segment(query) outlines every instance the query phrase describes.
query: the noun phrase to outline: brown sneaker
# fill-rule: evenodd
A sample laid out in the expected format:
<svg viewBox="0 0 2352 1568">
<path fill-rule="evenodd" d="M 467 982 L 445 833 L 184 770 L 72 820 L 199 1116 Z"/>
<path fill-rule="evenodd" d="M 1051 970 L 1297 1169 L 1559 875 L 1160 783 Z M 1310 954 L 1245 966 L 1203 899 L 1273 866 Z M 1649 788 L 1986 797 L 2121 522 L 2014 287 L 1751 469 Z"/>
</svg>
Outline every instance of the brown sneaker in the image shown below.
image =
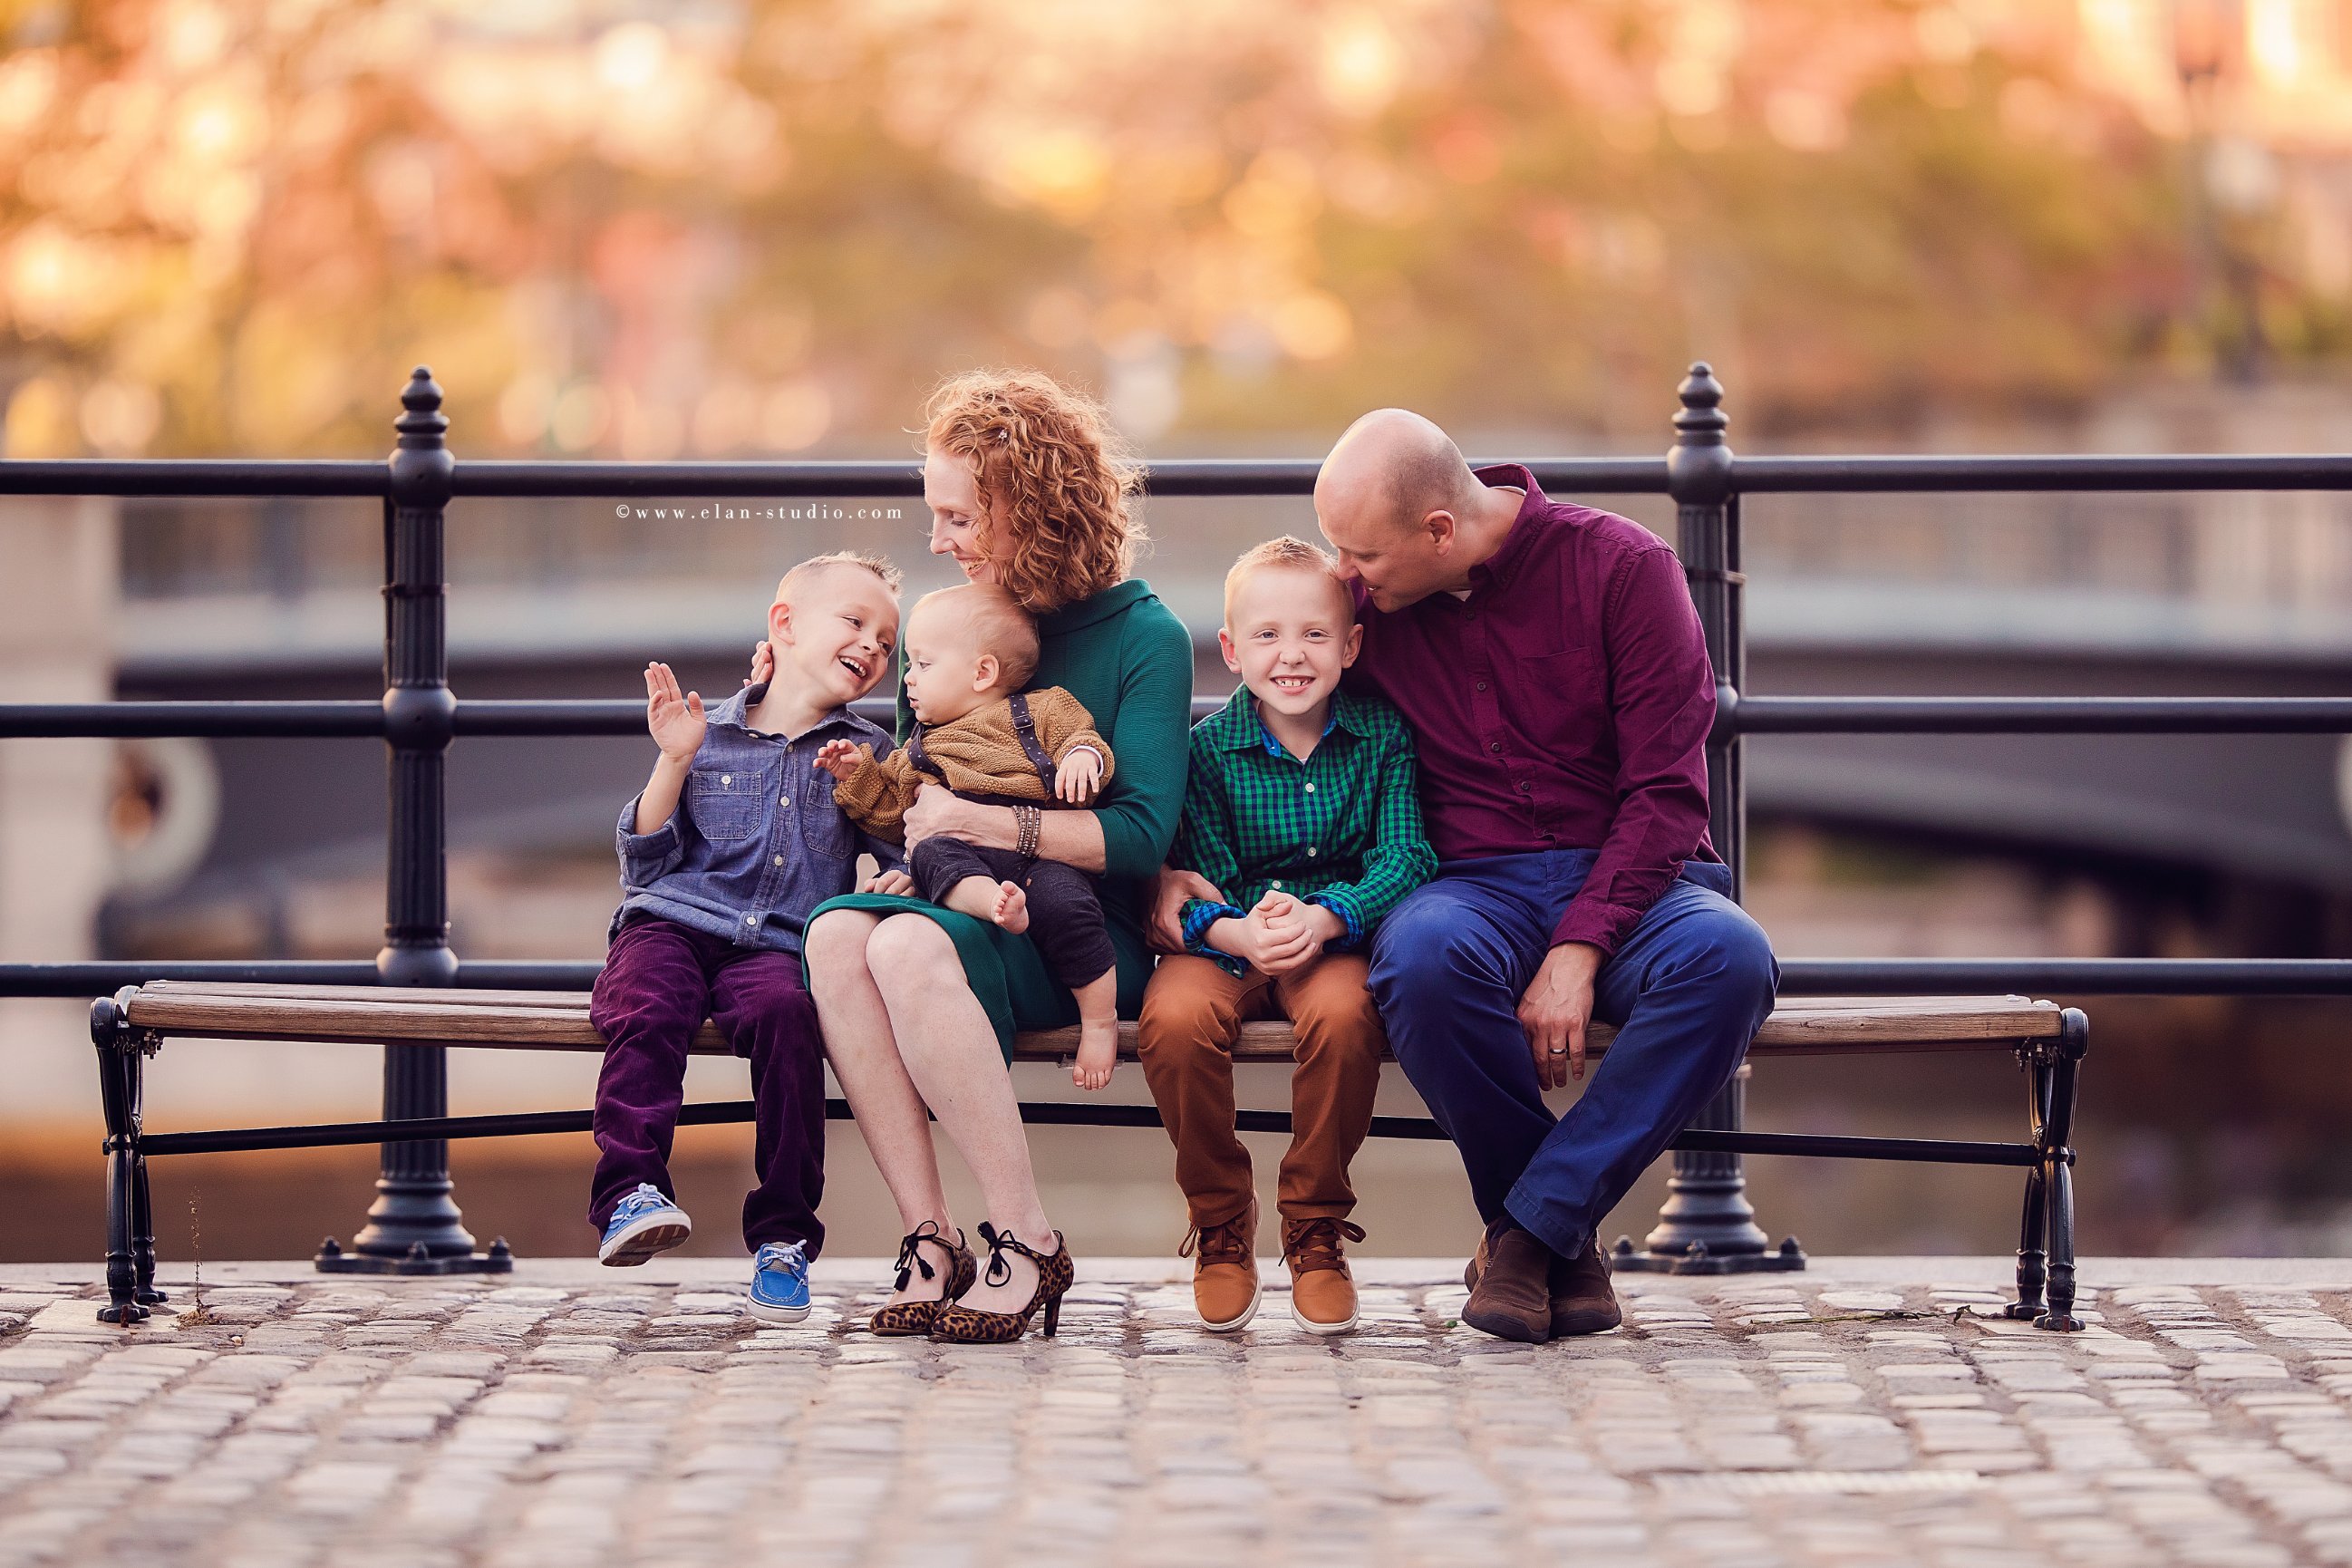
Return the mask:
<svg viewBox="0 0 2352 1568">
<path fill-rule="evenodd" d="M 1362 1241 L 1366 1236 L 1361 1227 L 1337 1217 L 1318 1217 L 1303 1220 L 1284 1220 L 1282 1254 L 1292 1278 L 1292 1315 L 1300 1327 L 1311 1333 L 1331 1335 L 1348 1332 L 1357 1325 L 1359 1311 L 1356 1291 L 1345 1260 L 1342 1240 Z"/>
<path fill-rule="evenodd" d="M 1583 1252 L 1573 1258 L 1553 1255 L 1549 1276 L 1550 1331 L 1554 1338 L 1599 1333 L 1621 1325 L 1623 1315 L 1611 1286 L 1611 1268 L 1596 1237 Z"/>
<path fill-rule="evenodd" d="M 1180 1249 L 1180 1256 L 1197 1255 L 1193 1286 L 1196 1307 L 1205 1328 L 1213 1332 L 1234 1332 L 1248 1324 L 1259 1305 L 1261 1288 L 1254 1251 L 1256 1203 L 1254 1195 L 1242 1213 L 1223 1224 L 1193 1229 Z"/>
<path fill-rule="evenodd" d="M 1460 1321 L 1484 1332 L 1519 1342 L 1542 1343 L 1551 1337 L 1551 1321 L 1549 1279 L 1552 1254 L 1542 1241 L 1505 1216 L 1490 1225 L 1467 1275 L 1475 1275 L 1471 1293 L 1462 1310 Z"/>
</svg>

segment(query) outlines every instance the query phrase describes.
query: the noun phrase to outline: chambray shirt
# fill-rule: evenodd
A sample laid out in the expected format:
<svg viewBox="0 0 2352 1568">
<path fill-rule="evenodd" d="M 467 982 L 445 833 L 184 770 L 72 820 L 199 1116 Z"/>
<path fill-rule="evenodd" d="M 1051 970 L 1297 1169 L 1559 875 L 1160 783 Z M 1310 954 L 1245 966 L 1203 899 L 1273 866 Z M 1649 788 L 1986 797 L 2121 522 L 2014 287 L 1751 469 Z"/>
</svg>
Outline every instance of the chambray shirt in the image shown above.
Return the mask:
<svg viewBox="0 0 2352 1568">
<path fill-rule="evenodd" d="M 766 693 L 765 684 L 747 689 L 709 709 L 705 739 L 694 757 L 677 811 L 654 833 L 633 832 L 639 800 L 634 797 L 622 810 L 615 833 L 625 894 L 611 930 L 633 912 L 643 912 L 750 947 L 798 954 L 806 919 L 821 901 L 852 891 L 858 852 L 871 852 L 885 869 L 903 865 L 902 851 L 856 828 L 834 803 L 835 778 L 814 766 L 817 750 L 834 737 L 872 744 L 879 755 L 893 749 L 888 733 L 839 707 L 800 736 L 788 738 L 749 728 L 747 713 Z"/>
<path fill-rule="evenodd" d="M 1476 470 L 1484 483 L 1524 491 L 1517 518 L 1495 557 L 1473 570 L 1466 599 L 1439 593 L 1392 612 L 1379 611 L 1357 590 L 1363 643 L 1345 689 L 1387 697 L 1416 736 L 1423 810 L 1440 862 L 1578 848 L 1597 850 L 1595 864 L 1552 934 L 1552 942 L 1584 942 L 1612 954 L 1689 860 L 1719 861 L 1709 839 L 1706 742 L 1716 711 L 1715 679 L 1681 565 L 1670 546 L 1622 517 L 1545 497 L 1527 468 L 1507 463 Z"/>
</svg>

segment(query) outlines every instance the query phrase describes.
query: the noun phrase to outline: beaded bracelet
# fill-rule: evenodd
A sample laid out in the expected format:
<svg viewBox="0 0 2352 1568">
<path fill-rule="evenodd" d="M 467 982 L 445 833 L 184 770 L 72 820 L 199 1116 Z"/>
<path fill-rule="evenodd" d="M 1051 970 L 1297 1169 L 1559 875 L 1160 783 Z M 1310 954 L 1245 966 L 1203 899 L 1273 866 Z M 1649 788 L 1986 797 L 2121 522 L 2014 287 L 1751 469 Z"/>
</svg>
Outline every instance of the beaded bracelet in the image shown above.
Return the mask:
<svg viewBox="0 0 2352 1568">
<path fill-rule="evenodd" d="M 1040 808 L 1032 805 L 1015 805 L 1013 810 L 1015 815 L 1017 837 L 1016 853 L 1025 858 L 1035 858 L 1040 848 L 1042 816 Z"/>
</svg>

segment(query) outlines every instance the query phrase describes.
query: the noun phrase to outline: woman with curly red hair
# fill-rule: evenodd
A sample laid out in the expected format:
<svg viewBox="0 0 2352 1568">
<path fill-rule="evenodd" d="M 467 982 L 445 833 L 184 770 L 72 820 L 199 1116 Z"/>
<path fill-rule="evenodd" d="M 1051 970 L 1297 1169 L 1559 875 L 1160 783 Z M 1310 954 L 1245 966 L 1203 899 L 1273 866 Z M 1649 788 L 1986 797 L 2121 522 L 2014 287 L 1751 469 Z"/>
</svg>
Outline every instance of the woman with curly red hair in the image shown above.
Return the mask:
<svg viewBox="0 0 2352 1568">
<path fill-rule="evenodd" d="M 932 553 L 949 556 L 971 581 L 1002 586 L 1036 618 L 1041 653 L 1033 683 L 1065 688 L 1082 701 L 1118 762 L 1094 808 L 1022 813 L 927 786 L 904 820 L 908 844 L 938 834 L 1064 863 L 1096 876 L 1115 954 L 1119 1016 L 1134 1018 L 1151 964 L 1142 931 L 1154 876 L 1173 842 L 1185 784 L 1192 650 L 1181 621 L 1129 571 L 1143 532 L 1131 510 L 1141 471 L 1125 456 L 1100 405 L 1035 373 L 975 372 L 946 381 L 928 404 L 924 480 Z M 1069 1253 L 1042 1209 L 1008 1067 L 1014 1031 L 1071 1025 L 1076 1010 L 1027 935 L 896 892 L 912 886 L 894 877 L 882 890 L 829 901 L 810 916 L 804 958 L 830 1060 L 906 1226 L 895 1296 L 874 1318 L 875 1331 L 973 1342 L 1018 1338 L 1042 1307 L 1049 1334 L 1072 1275 Z M 932 1113 L 978 1179 L 988 1215 L 978 1229 L 990 1252 L 982 1268 L 950 1219 L 929 1134 Z M 904 741 L 914 724 L 902 694 L 898 731 Z"/>
</svg>

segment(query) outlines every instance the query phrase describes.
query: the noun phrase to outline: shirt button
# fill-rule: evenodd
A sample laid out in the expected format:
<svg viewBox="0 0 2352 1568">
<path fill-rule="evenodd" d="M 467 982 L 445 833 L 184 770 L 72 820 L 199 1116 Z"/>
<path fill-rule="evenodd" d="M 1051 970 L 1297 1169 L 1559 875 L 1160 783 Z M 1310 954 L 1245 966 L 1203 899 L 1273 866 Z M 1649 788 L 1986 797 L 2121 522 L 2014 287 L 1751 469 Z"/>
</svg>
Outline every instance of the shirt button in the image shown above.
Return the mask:
<svg viewBox="0 0 2352 1568">
<path fill-rule="evenodd" d="M 1271 890 L 1281 890 L 1283 886 L 1282 882 L 1278 880 L 1274 880 L 1269 885 Z"/>
<path fill-rule="evenodd" d="M 789 807 L 792 803 L 789 795 L 780 796 L 780 806 Z"/>
<path fill-rule="evenodd" d="M 1522 781 L 1517 785 L 1519 792 L 1523 794 L 1531 793 L 1531 784 L 1526 781 Z"/>
<path fill-rule="evenodd" d="M 784 858 L 780 855 L 773 858 L 772 863 L 775 867 L 782 868 L 784 864 Z"/>
<path fill-rule="evenodd" d="M 756 925 L 759 918 L 755 915 L 747 915 L 744 921 L 748 925 Z"/>
<path fill-rule="evenodd" d="M 1475 690 L 1485 693 L 1488 689 L 1488 682 L 1485 680 L 1479 680 L 1475 683 Z"/>
<path fill-rule="evenodd" d="M 1308 858 L 1315 858 L 1318 852 L 1317 847 L 1308 847 L 1306 852 Z"/>
<path fill-rule="evenodd" d="M 1490 742 L 1489 746 L 1490 752 L 1499 753 L 1503 749 L 1500 742 Z"/>
<path fill-rule="evenodd" d="M 1311 782 L 1305 784 L 1305 792 L 1309 794 L 1314 793 L 1316 789 L 1316 785 Z"/>
<path fill-rule="evenodd" d="M 726 774 L 722 774 L 721 781 L 722 785 L 728 785 L 731 784 L 731 775 Z"/>
</svg>

